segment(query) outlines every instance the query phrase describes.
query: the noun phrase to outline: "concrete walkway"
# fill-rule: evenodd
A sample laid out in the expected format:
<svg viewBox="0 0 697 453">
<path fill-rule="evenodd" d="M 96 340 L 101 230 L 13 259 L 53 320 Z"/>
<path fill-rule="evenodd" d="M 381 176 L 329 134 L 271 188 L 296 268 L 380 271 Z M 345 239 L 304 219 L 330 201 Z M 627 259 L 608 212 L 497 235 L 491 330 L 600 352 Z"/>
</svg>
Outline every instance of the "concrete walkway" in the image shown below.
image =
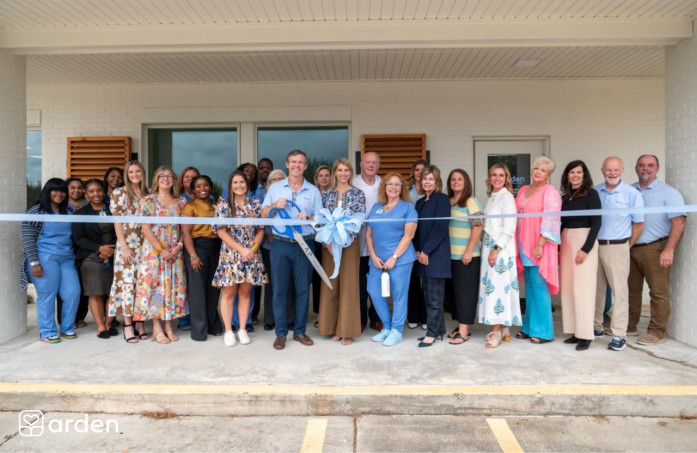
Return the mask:
<svg viewBox="0 0 697 453">
<path fill-rule="evenodd" d="M 628 347 L 620 352 L 608 350 L 609 337 L 594 341 L 589 351 L 577 352 L 572 345 L 565 345 L 557 309 L 557 340 L 541 346 L 515 338 L 495 350 L 484 349 L 485 326 L 475 326 L 470 341 L 456 346 L 441 341 L 429 348 L 417 348 L 417 337 L 423 335 L 422 329 L 405 330 L 405 342 L 391 349 L 369 340 L 375 332 L 368 330 L 349 347 L 318 336 L 310 321 L 307 333 L 315 339 L 315 346 L 307 347 L 290 339 L 284 352 L 272 349 L 274 334 L 260 328 L 251 334 L 252 344 L 225 348 L 221 337 L 210 337 L 208 342 L 195 342 L 180 330 L 181 341 L 164 346 L 150 341 L 127 345 L 120 336 L 105 340 L 97 338 L 93 323 L 79 331 L 79 339 L 50 346 L 39 342 L 32 305 L 28 312 L 32 326 L 27 334 L 0 347 L 0 410 L 42 409 L 46 410 L 130 413 L 169 409 L 178 414 L 205 415 L 272 415 L 281 412 L 299 415 L 403 414 L 534 414 L 677 416 L 697 416 L 697 350 L 673 340 L 651 348 L 636 345 L 636 337 L 630 337 Z"/>
</svg>

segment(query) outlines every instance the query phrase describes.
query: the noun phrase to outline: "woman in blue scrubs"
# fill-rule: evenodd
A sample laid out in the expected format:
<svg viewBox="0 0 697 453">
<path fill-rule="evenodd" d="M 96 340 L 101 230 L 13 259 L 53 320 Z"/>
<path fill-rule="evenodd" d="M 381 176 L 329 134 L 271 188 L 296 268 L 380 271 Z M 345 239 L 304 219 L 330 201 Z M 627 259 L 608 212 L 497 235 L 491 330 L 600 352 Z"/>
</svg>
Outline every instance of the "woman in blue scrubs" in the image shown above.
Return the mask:
<svg viewBox="0 0 697 453">
<path fill-rule="evenodd" d="M 20 279 L 21 288 L 25 291 L 30 280 L 34 283 L 37 293 L 37 315 L 40 340 L 50 344 L 61 342 L 55 319 L 55 305 L 56 297 L 59 293 L 62 300 L 60 334 L 67 339 L 75 339 L 75 316 L 81 291 L 75 264 L 75 257 L 71 235 L 71 222 L 49 222 L 23 221 L 21 228 L 21 235 L 23 243 L 22 265 Z M 68 188 L 66 182 L 59 178 L 52 178 L 47 181 L 39 195 L 38 202 L 26 210 L 27 214 L 68 215 Z"/>
<path fill-rule="evenodd" d="M 413 264 L 416 259 L 416 255 L 412 242 L 417 226 L 417 214 L 413 206 L 409 201 L 408 190 L 399 173 L 388 173 L 381 181 L 378 190 L 378 202 L 372 207 L 368 220 L 391 220 L 382 222 L 368 223 L 366 230 L 366 242 L 370 256 L 370 269 L 367 279 L 367 288 L 374 306 L 383 324 L 383 330 L 371 339 L 376 342 L 382 342 L 386 346 L 394 346 L 402 341 L 402 333 L 407 313 L 409 281 Z M 387 300 L 382 294 L 381 278 L 384 271 L 388 272 L 393 305 L 393 311 L 391 316 Z"/>
</svg>

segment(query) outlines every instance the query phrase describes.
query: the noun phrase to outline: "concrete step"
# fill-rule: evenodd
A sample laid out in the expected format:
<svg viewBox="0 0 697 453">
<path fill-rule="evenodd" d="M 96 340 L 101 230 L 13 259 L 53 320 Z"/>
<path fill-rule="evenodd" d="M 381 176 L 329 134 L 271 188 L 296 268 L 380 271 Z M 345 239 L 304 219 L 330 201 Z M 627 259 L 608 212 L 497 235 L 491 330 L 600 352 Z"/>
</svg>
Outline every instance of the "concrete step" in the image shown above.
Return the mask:
<svg viewBox="0 0 697 453">
<path fill-rule="evenodd" d="M 272 416 L 280 414 L 306 416 L 349 416 L 370 414 L 389 415 L 536 415 L 697 417 L 697 385 L 399 385 L 351 386 L 282 385 L 126 384 L 9 383 L 2 383 L 0 387 L 1 410 L 18 411 L 35 408 L 46 412 L 71 412 L 132 414 L 158 412 L 180 415 L 229 416 Z"/>
</svg>

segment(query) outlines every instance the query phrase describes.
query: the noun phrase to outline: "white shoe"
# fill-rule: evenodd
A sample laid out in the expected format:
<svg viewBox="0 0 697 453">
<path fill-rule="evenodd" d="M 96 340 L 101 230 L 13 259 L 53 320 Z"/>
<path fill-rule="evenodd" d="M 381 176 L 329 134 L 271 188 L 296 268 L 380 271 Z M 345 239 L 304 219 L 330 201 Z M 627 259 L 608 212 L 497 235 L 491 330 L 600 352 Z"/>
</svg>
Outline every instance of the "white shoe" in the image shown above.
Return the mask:
<svg viewBox="0 0 697 453">
<path fill-rule="evenodd" d="M 409 329 L 413 329 L 417 327 L 418 325 L 418 323 L 408 323 L 408 327 Z"/>
<path fill-rule="evenodd" d="M 251 341 L 247 333 L 247 329 L 239 329 L 237 333 L 239 340 L 239 341 L 242 345 L 246 345 L 250 343 Z"/>
<path fill-rule="evenodd" d="M 236 345 L 237 340 L 236 342 L 235 334 L 233 331 L 229 331 L 224 333 L 224 342 L 225 346 L 231 347 Z"/>
<path fill-rule="evenodd" d="M 423 330 L 427 330 L 428 328 L 426 323 L 422 323 L 424 324 L 421 324 L 421 329 Z"/>
</svg>

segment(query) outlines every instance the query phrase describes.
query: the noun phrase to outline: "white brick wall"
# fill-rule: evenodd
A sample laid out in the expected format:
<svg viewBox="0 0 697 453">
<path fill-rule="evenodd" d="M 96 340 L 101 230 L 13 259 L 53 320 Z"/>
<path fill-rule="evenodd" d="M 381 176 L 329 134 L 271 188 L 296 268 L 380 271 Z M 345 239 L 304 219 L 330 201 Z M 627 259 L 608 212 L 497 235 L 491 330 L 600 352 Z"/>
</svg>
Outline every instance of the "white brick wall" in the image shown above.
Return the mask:
<svg viewBox="0 0 697 453">
<path fill-rule="evenodd" d="M 611 153 L 623 156 L 628 162 L 627 179 L 634 181 L 633 162 L 639 154 L 649 152 L 664 156 L 664 93 L 662 80 L 613 79 L 608 80 L 432 82 L 324 82 L 290 83 L 168 85 L 60 86 L 28 86 L 28 108 L 41 110 L 44 152 L 43 177 L 66 176 L 65 149 L 67 136 L 126 135 L 132 136 L 135 151 L 141 148 L 142 124 L 148 123 L 342 121 L 351 124 L 351 151 L 359 149 L 361 133 L 426 133 L 432 161 L 440 166 L 446 175 L 455 166 L 473 171 L 473 136 L 545 135 L 551 137 L 551 153 L 561 167 L 574 158 L 584 158 L 598 181 L 601 177 L 599 170 L 603 158 Z M 245 148 L 243 140 L 242 160 L 254 159 L 253 151 Z"/>
<path fill-rule="evenodd" d="M 26 69 L 24 57 L 16 57 L 0 51 L 0 118 L 0 180 L 4 189 L 0 192 L 0 212 L 15 213 L 26 210 L 26 95 L 25 89 Z M 20 291 L 18 280 L 21 250 L 20 231 L 19 224 L 12 222 L 1 222 L 0 227 L 0 292 L 0 314 L 0 344 L 24 333 L 27 329 L 26 310 L 26 295 Z"/>
<path fill-rule="evenodd" d="M 674 186 L 684 195 L 687 204 L 697 203 L 695 173 L 697 166 L 697 39 L 693 37 L 667 49 L 666 56 L 666 162 L 665 166 L 667 182 Z M 697 234 L 695 214 L 688 214 L 687 225 L 683 239 L 676 255 L 672 276 L 671 292 L 672 311 L 668 333 L 676 339 L 697 347 L 697 282 L 695 278 L 695 270 L 697 263 Z"/>
</svg>

